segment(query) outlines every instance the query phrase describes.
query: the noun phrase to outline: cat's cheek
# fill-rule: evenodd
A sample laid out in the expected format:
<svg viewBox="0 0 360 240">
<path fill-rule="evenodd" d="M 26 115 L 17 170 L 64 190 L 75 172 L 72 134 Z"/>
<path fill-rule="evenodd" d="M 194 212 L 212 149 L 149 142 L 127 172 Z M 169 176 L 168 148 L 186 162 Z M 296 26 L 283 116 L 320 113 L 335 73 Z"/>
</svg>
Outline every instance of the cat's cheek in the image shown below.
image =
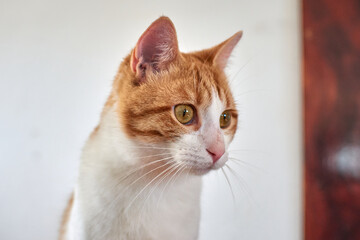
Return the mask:
<svg viewBox="0 0 360 240">
<path fill-rule="evenodd" d="M 212 169 L 218 169 L 224 166 L 228 159 L 228 152 L 225 152 L 221 158 L 217 161 L 215 163 L 212 167 Z"/>
</svg>

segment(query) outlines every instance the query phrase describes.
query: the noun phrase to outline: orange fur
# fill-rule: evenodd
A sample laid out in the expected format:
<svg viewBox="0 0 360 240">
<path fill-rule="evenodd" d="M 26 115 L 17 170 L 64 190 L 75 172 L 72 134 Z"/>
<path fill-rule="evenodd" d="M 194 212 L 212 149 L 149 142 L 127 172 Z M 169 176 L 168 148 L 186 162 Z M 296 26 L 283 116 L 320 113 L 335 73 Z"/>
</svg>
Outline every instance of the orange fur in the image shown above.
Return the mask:
<svg viewBox="0 0 360 240">
<path fill-rule="evenodd" d="M 72 207 L 74 199 L 74 194 L 72 193 L 70 198 L 69 198 L 67 206 L 63 214 L 62 219 L 60 230 L 60 232 L 58 240 L 66 240 L 65 235 L 67 228 L 67 224 L 69 220 Z"/>
</svg>

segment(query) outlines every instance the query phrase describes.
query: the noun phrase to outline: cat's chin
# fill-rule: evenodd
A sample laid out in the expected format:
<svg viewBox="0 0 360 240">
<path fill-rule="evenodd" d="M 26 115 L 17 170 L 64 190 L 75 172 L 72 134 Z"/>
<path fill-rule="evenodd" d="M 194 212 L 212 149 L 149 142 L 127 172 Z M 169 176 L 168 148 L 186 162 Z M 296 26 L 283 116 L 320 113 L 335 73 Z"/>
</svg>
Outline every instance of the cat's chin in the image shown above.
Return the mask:
<svg viewBox="0 0 360 240">
<path fill-rule="evenodd" d="M 192 169 L 191 172 L 195 175 L 201 176 L 206 174 L 210 172 L 210 171 L 214 171 L 215 169 L 215 171 L 223 166 L 224 165 L 217 165 L 215 164 L 210 167 L 204 168 L 200 168 Z"/>
<path fill-rule="evenodd" d="M 212 168 L 200 168 L 202 169 L 198 168 L 200 169 L 193 169 L 191 172 L 195 175 L 201 176 L 206 174 L 212 170 Z"/>
<path fill-rule="evenodd" d="M 211 171 L 215 171 L 219 169 L 220 168 L 222 167 L 215 167 L 213 166 L 209 168 L 193 169 L 191 172 L 195 175 L 201 176 L 206 174 L 210 172 Z"/>
<path fill-rule="evenodd" d="M 191 168 L 190 172 L 195 175 L 200 175 L 198 176 L 204 175 L 211 171 L 212 170 L 217 170 L 223 167 L 227 161 L 228 159 L 228 153 L 226 153 L 215 163 L 210 165 L 207 164 L 200 167 L 191 167 Z"/>
</svg>

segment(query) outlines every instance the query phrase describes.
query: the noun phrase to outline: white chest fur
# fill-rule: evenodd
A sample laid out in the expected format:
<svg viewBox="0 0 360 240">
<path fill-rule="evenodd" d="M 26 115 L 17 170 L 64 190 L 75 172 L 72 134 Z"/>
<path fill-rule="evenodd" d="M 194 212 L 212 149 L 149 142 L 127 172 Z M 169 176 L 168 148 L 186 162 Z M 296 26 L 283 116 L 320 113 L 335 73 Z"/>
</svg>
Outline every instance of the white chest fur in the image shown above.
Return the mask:
<svg viewBox="0 0 360 240">
<path fill-rule="evenodd" d="M 120 131 L 118 121 L 116 121 L 116 113 L 109 110 L 104 116 L 97 134 L 90 138 L 84 148 L 80 167 L 78 184 L 75 190 L 74 202 L 67 228 L 67 240 L 90 240 L 155 239 L 159 240 L 164 239 L 184 240 L 197 239 L 200 213 L 199 201 L 201 189 L 201 177 L 180 175 L 172 179 L 168 178 L 161 182 L 157 181 L 152 182 L 147 178 L 132 178 L 128 181 L 123 177 L 134 171 L 132 153 L 134 145 L 127 140 Z"/>
</svg>

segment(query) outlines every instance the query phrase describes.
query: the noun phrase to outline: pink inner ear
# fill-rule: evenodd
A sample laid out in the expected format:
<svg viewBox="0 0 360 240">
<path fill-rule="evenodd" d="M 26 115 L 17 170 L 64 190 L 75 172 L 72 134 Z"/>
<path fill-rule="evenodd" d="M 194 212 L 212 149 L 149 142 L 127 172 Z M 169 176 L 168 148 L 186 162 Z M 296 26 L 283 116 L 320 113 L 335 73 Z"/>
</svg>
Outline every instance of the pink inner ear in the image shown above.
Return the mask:
<svg viewBox="0 0 360 240">
<path fill-rule="evenodd" d="M 145 67 L 143 66 L 150 67 L 156 71 L 160 70 L 166 66 L 170 62 L 174 60 L 178 52 L 178 46 L 176 34 L 176 31 L 173 24 L 169 18 L 165 17 L 161 17 L 153 23 L 151 25 L 142 35 L 138 41 L 132 56 L 132 70 L 135 72 L 139 71 L 139 67 Z"/>
<path fill-rule="evenodd" d="M 214 64 L 218 66 L 223 69 L 226 67 L 229 57 L 230 57 L 233 50 L 241 38 L 242 36 L 242 31 L 239 31 L 223 43 L 223 45 L 218 51 L 214 59 Z"/>
</svg>

